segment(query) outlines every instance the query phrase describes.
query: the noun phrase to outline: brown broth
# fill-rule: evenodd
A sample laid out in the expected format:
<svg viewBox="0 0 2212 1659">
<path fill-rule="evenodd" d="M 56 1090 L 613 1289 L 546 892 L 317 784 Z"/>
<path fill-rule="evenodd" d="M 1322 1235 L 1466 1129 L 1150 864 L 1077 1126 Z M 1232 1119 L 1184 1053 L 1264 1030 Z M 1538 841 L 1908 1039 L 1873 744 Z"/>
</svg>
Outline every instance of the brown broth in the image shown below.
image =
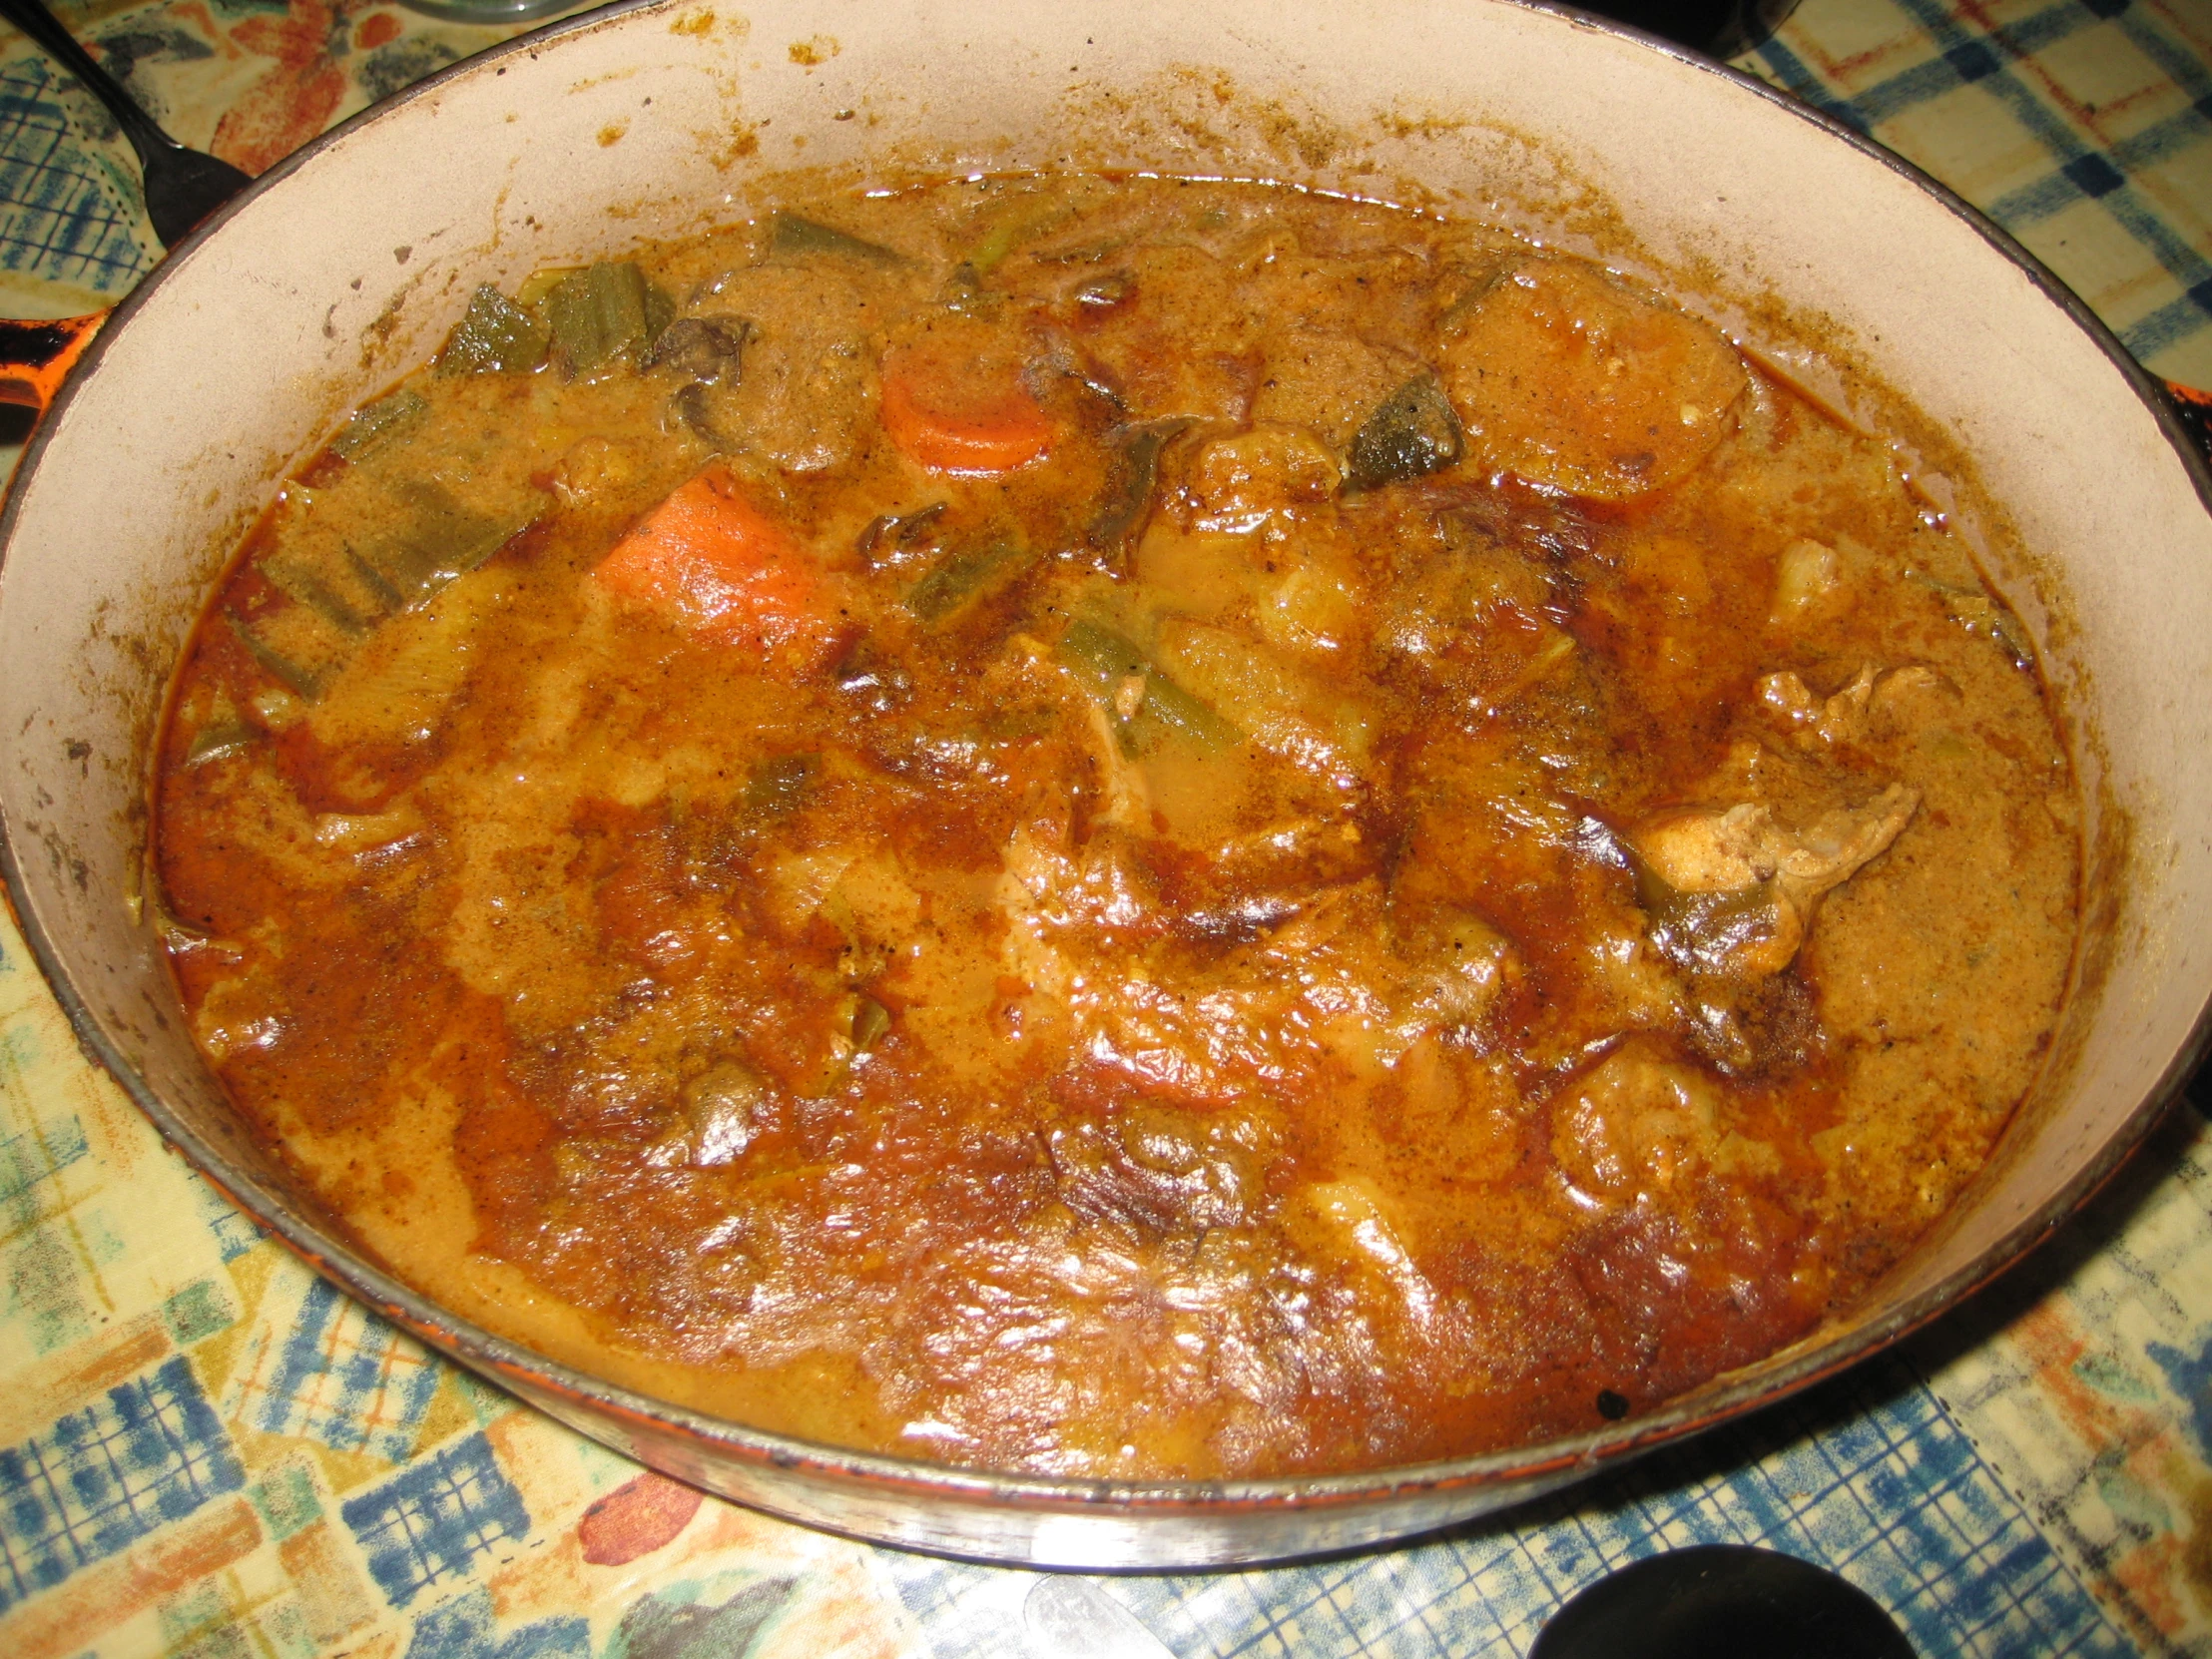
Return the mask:
<svg viewBox="0 0 2212 1659">
<path fill-rule="evenodd" d="M 1476 229 L 1265 187 L 1083 178 L 970 182 L 839 201 L 640 256 L 644 295 L 602 363 L 572 314 L 543 362 L 414 376 L 304 472 L 252 535 L 187 654 L 159 764 L 156 853 L 197 1038 L 235 1102 L 371 1253 L 456 1312 L 615 1380 L 773 1429 L 966 1464 L 1084 1475 L 1186 1476 L 1363 1468 L 1509 1445 L 1639 1410 L 1803 1335 L 1901 1257 L 1984 1161 L 2048 1043 L 2075 938 L 2078 812 L 2066 752 L 2016 626 L 1876 441 L 1840 427 L 1670 303 Z"/>
</svg>

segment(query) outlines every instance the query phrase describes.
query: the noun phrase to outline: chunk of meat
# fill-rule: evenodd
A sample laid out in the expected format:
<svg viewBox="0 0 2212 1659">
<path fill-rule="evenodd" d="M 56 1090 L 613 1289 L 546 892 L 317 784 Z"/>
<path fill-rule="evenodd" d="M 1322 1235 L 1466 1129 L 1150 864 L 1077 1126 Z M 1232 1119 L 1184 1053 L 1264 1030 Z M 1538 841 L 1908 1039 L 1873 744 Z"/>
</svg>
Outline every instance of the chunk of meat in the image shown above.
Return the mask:
<svg viewBox="0 0 2212 1659">
<path fill-rule="evenodd" d="M 1757 687 L 1761 705 L 1788 728 L 1794 745 L 1809 752 L 1865 741 L 1873 718 L 1894 709 L 1901 696 L 1939 688 L 1944 682 L 1936 671 L 1924 665 L 1910 665 L 1878 674 L 1871 665 L 1863 665 L 1851 682 L 1827 699 L 1818 699 L 1795 673 L 1781 672 L 1764 676 Z"/>
<path fill-rule="evenodd" d="M 722 283 L 714 298 L 717 305 L 742 314 L 753 324 L 741 374 L 724 373 L 716 383 L 688 387 L 678 408 L 686 422 L 713 448 L 757 455 L 790 473 L 818 473 L 841 465 L 854 455 L 873 413 L 875 400 L 866 345 L 874 314 L 860 289 L 842 276 L 821 271 L 763 266 L 738 272 Z"/>
<path fill-rule="evenodd" d="M 1861 807 L 1833 809 L 1798 830 L 1779 825 L 1768 807 L 1757 803 L 1676 813 L 1644 829 L 1633 841 L 1647 868 L 1677 894 L 1741 894 L 1771 908 L 1771 915 L 1735 929 L 1720 954 L 1730 970 L 1754 976 L 1775 973 L 1788 965 L 1802 943 L 1823 894 L 1848 879 L 1898 837 L 1920 805 L 1920 794 L 1906 785 L 1893 785 Z"/>
<path fill-rule="evenodd" d="M 1327 500 L 1337 489 L 1342 475 L 1336 460 L 1317 438 L 1295 427 L 1261 425 L 1239 435 L 1211 440 L 1198 453 L 1187 485 L 1200 510 L 1193 527 L 1203 531 L 1243 532 L 1257 529 L 1280 509 Z"/>
<path fill-rule="evenodd" d="M 1632 499 L 1675 483 L 1698 466 L 1729 428 L 1729 413 L 1749 382 L 1742 364 L 1718 330 L 1669 306 L 1638 297 L 1578 262 L 1533 259 L 1516 266 L 1485 293 L 1444 351 L 1445 387 L 1464 426 L 1469 452 L 1483 464 L 1585 497 L 1610 500 Z"/>
<path fill-rule="evenodd" d="M 1553 1109 L 1551 1151 L 1574 1203 L 1591 1210 L 1651 1209 L 1681 1211 L 1691 1206 L 1696 1184 L 1717 1175 L 1736 1178 L 1776 1172 L 1780 1162 L 1773 1146 L 1738 1133 L 1726 1121 L 1717 1084 L 1697 1069 L 1663 1058 L 1638 1039 L 1615 1049 Z"/>
</svg>

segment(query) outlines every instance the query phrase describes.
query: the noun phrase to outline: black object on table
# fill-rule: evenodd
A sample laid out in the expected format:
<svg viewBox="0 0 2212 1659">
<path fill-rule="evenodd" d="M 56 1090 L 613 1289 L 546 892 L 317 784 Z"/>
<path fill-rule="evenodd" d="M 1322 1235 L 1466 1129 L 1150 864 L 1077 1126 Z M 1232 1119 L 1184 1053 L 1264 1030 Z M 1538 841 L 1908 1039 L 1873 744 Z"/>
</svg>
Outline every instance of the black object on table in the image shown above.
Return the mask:
<svg viewBox="0 0 2212 1659">
<path fill-rule="evenodd" d="M 1740 1545 L 1703 1545 L 1647 1557 L 1602 1578 L 1573 1597 L 1543 1628 L 1528 1659 L 1916 1659 L 1915 1651 L 1879 1603 L 1829 1570 L 1787 1554 Z"/>
<path fill-rule="evenodd" d="M 148 218 L 165 249 L 173 247 L 203 220 L 252 182 L 248 174 L 212 156 L 185 147 L 169 136 L 83 48 L 41 0 L 0 0 L 0 14 L 50 54 L 109 109 L 140 159 Z"/>
<path fill-rule="evenodd" d="M 1800 0 L 1573 0 L 1584 9 L 1667 38 L 1717 58 L 1733 57 L 1763 42 L 1795 9 Z"/>
</svg>

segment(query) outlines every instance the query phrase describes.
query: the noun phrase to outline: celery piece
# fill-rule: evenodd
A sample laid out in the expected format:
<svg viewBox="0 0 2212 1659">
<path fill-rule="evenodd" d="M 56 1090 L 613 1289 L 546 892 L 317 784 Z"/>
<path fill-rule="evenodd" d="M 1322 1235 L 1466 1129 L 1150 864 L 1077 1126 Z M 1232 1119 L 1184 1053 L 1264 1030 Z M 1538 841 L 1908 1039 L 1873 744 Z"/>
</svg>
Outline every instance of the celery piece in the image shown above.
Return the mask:
<svg viewBox="0 0 2212 1659">
<path fill-rule="evenodd" d="M 550 347 L 550 333 L 543 324 L 488 283 L 475 289 L 464 317 L 451 333 L 436 360 L 436 372 L 442 375 L 496 372 L 526 372 L 537 367 Z"/>
<path fill-rule="evenodd" d="M 413 519 L 405 529 L 371 548 L 363 560 L 377 579 L 405 605 L 417 604 L 454 579 L 483 565 L 533 520 L 513 520 L 468 511 L 442 484 L 417 480 L 395 491 L 413 510 Z"/>
<path fill-rule="evenodd" d="M 905 257 L 887 248 L 815 221 L 785 212 L 773 217 L 770 244 L 771 257 L 803 257 L 822 254 L 889 268 L 907 264 Z"/>
<path fill-rule="evenodd" d="M 276 589 L 312 611 L 340 633 L 356 639 L 364 637 L 374 628 L 375 616 L 364 614 L 325 580 L 320 573 L 298 559 L 275 553 L 260 560 L 256 568 Z"/>
<path fill-rule="evenodd" d="M 428 412 L 429 405 L 423 397 L 410 389 L 403 389 L 358 408 L 330 444 L 330 449 L 349 462 L 358 462 L 417 424 Z"/>
<path fill-rule="evenodd" d="M 946 619 L 989 592 L 1005 586 L 1038 561 L 1037 551 L 1005 540 L 950 552 L 907 590 L 903 602 L 908 612 L 925 625 L 933 625 Z"/>
<path fill-rule="evenodd" d="M 1239 730 L 1161 671 L 1145 652 L 1124 636 L 1093 621 L 1079 618 L 1071 623 L 1055 649 L 1055 656 L 1106 706 L 1126 747 L 1134 751 L 1149 749 L 1170 735 L 1206 750 L 1224 749 L 1242 740 Z M 1143 680 L 1143 696 L 1134 716 L 1123 717 L 1115 700 L 1121 685 L 1133 676 Z"/>
<path fill-rule="evenodd" d="M 624 351 L 648 348 L 673 316 L 673 303 L 647 280 L 642 270 L 632 262 L 600 262 L 566 276 L 550 290 L 545 301 L 554 342 L 571 374 L 591 373 Z"/>
<path fill-rule="evenodd" d="M 1437 381 L 1425 373 L 1406 381 L 1380 404 L 1355 435 L 1349 452 L 1346 482 L 1349 489 L 1364 490 L 1426 475 L 1457 463 L 1463 455 L 1463 433 L 1458 417 Z"/>
<path fill-rule="evenodd" d="M 542 268 L 534 272 L 518 285 L 516 299 L 518 304 L 526 308 L 534 308 L 540 305 L 556 286 L 583 268 L 562 266 Z"/>
<path fill-rule="evenodd" d="M 226 612 L 225 619 L 249 654 L 261 668 L 297 697 L 310 702 L 319 698 L 323 683 L 322 676 L 292 661 L 266 642 L 234 613 Z"/>
</svg>

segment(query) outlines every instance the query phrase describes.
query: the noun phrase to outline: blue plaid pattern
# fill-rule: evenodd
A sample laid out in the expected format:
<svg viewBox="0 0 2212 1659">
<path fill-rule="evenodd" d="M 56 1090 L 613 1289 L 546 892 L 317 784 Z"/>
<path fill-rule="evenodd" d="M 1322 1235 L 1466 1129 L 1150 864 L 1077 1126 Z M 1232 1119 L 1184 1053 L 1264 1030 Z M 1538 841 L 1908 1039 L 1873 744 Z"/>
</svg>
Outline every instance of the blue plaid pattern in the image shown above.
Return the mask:
<svg viewBox="0 0 2212 1659">
<path fill-rule="evenodd" d="M 32 1226 L 43 1218 L 44 1207 L 38 1187 L 88 1155 L 88 1141 L 81 1121 L 73 1115 L 39 1123 L 36 1132 L 23 1132 L 0 1139 L 0 1217 L 5 1217 L 12 1233 Z"/>
<path fill-rule="evenodd" d="M 1835 1568 L 1889 1610 L 1924 1655 L 2117 1659 L 2135 1652 L 1902 1360 L 1885 1359 L 1778 1409 L 1637 1464 L 1597 1485 L 1398 1551 L 1248 1573 L 1121 1578 L 1100 1583 L 1178 1654 L 1247 1659 L 1346 1654 L 1405 1659 L 1442 1654 L 1524 1653 L 1548 1617 L 1579 1589 L 1628 1562 L 1685 1544 L 1742 1542 L 1788 1552 Z M 879 1556 L 940 1659 L 1016 1659 L 1025 1653 L 1015 1576 L 882 1552 Z"/>
<path fill-rule="evenodd" d="M 310 1281 L 291 1321 L 269 1329 L 264 1348 L 242 1373 L 231 1408 L 257 1428 L 270 1433 L 306 1436 L 338 1450 L 367 1451 L 394 1463 L 407 1459 L 437 1387 L 439 1375 L 435 1362 L 412 1340 L 318 1278 Z"/>
<path fill-rule="evenodd" d="M 120 191 L 111 172 L 72 139 L 63 105 L 53 94 L 53 78 L 43 59 L 31 58 L 0 67 L 0 268 L 117 293 L 128 288 L 151 267 L 152 260 L 135 235 L 142 209 L 136 183 Z"/>
<path fill-rule="evenodd" d="M 558 1616 L 529 1623 L 503 1636 L 497 1632 L 492 1596 L 479 1587 L 423 1614 L 416 1623 L 404 1659 L 591 1659 L 590 1625 L 582 1617 Z M 742 1650 L 730 1649 L 727 1659 L 737 1659 Z M 710 1659 L 725 1659 L 719 1651 Z"/>
<path fill-rule="evenodd" d="M 489 1553 L 501 1540 L 525 1540 L 532 1525 L 520 1494 L 500 1468 L 487 1438 L 479 1431 L 420 1460 L 381 1485 L 342 1504 L 340 1514 L 362 1550 L 370 1575 L 394 1607 L 403 1607 L 438 1581 L 467 1577 L 477 1556 Z"/>
<path fill-rule="evenodd" d="M 1888 0 L 1896 28 L 1881 44 L 1816 63 L 1807 60 L 1823 18 L 1811 0 L 1803 20 L 1742 61 L 1816 107 L 1936 171 L 2079 289 L 2138 358 L 2181 379 L 2202 378 L 2212 358 L 2212 72 L 2178 5 L 2152 0 Z M 2017 152 L 1977 167 L 1945 165 L 1937 135 L 1975 120 L 2018 140 Z M 2089 233 L 2114 226 L 2137 252 L 2125 270 L 2114 268 L 2110 241 Z M 2201 5 L 2195 33 L 2206 33 Z"/>
<path fill-rule="evenodd" d="M 90 1563 L 115 1553 L 168 1522 L 192 1513 L 216 1496 L 242 1488 L 246 1474 L 234 1446 L 185 1357 L 173 1357 L 150 1375 L 110 1389 L 105 1398 L 56 1422 L 48 1431 L 0 1452 L 0 1612 Z"/>
</svg>

